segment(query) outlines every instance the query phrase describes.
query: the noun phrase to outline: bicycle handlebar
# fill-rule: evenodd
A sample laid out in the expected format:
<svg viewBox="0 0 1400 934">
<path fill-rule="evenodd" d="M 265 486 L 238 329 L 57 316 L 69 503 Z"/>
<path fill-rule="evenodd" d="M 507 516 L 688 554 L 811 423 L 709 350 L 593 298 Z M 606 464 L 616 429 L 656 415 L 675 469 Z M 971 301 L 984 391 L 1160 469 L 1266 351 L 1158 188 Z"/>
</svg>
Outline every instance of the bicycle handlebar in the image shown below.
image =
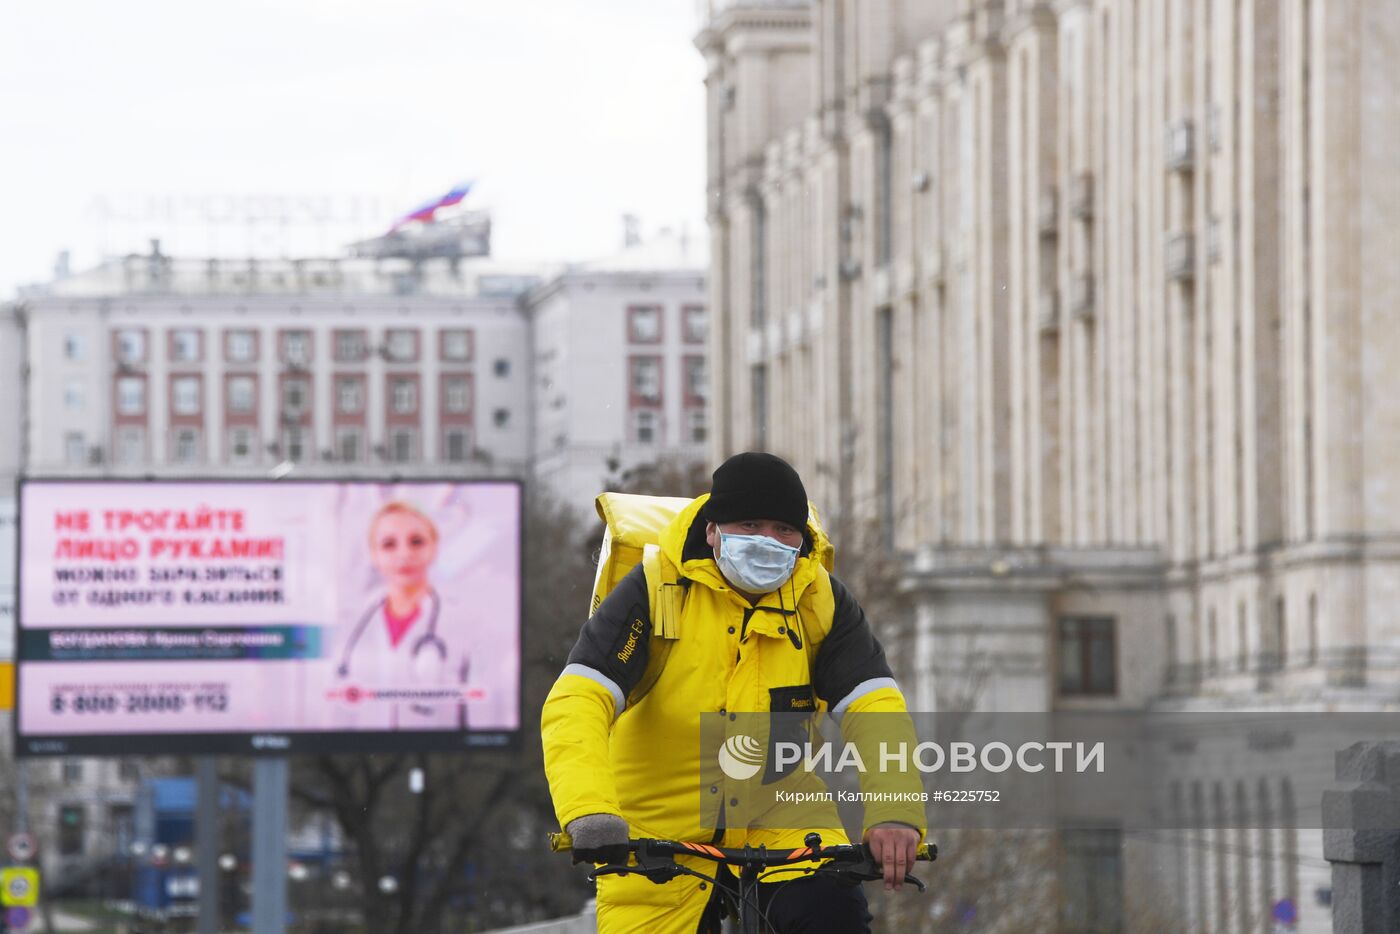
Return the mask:
<svg viewBox="0 0 1400 934">
<path fill-rule="evenodd" d="M 801 862 L 827 859 L 837 862 L 858 862 L 871 854 L 866 844 L 845 844 L 822 847 L 819 836 L 809 833 L 806 846 L 787 850 L 770 850 L 765 847 L 722 848 L 706 844 L 648 838 L 628 840 L 628 851 L 634 854 L 643 851 L 656 855 L 688 855 L 737 866 L 756 865 L 763 868 Z M 556 852 L 572 851 L 572 839 L 566 831 L 549 834 L 551 851 Z M 937 856 L 937 845 L 924 843 L 917 848 L 916 859 L 922 861 L 934 861 Z"/>
<path fill-rule="evenodd" d="M 588 874 L 591 882 L 599 875 L 637 873 L 658 884 L 666 882 L 680 874 L 693 873 L 675 862 L 675 856 L 693 856 L 724 865 L 735 866 L 755 877 L 762 870 L 803 862 L 824 860 L 840 864 L 836 869 L 820 870 L 860 881 L 872 881 L 883 878 L 883 869 L 876 864 L 873 854 L 867 844 L 845 844 L 823 847 L 819 834 L 809 833 L 804 840 L 805 846 L 791 849 L 770 850 L 765 847 L 724 848 L 698 843 L 647 838 L 632 839 L 627 842 L 628 852 L 636 857 L 636 864 L 609 864 L 597 867 Z M 572 849 L 572 840 L 566 832 L 549 834 L 551 851 L 566 852 Z M 925 844 L 917 848 L 916 861 L 934 861 L 937 857 L 937 845 Z M 906 873 L 905 881 L 924 889 L 923 882 Z"/>
</svg>

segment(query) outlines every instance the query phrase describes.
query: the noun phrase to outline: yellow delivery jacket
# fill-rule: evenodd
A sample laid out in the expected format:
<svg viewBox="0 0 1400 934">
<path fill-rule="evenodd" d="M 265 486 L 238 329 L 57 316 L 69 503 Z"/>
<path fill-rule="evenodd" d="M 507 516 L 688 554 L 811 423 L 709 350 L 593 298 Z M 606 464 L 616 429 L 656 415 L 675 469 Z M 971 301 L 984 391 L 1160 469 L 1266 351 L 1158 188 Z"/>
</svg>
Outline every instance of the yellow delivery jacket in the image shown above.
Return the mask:
<svg viewBox="0 0 1400 934">
<path fill-rule="evenodd" d="M 684 588 L 675 638 L 656 683 L 629 708 L 627 701 L 645 671 L 653 636 L 646 576 L 638 563 L 588 619 L 542 709 L 544 765 L 560 827 L 585 814 L 612 813 L 628 821 L 631 836 L 700 842 L 729 847 L 798 848 L 808 831 L 818 831 L 826 845 L 848 842 L 833 804 L 804 806 L 801 828 L 771 812 L 771 793 L 762 798 L 770 806 L 755 812 L 748 786 L 729 780 L 701 750 L 701 713 L 828 712 L 839 717 L 849 712 L 905 712 L 905 701 L 860 606 L 819 560 L 831 547 L 817 522 L 809 521 L 804 548 L 789 582 L 754 605 L 728 587 L 704 538 L 703 495 L 686 506 L 660 535 L 660 550 Z M 689 875 L 659 885 L 639 876 L 606 875 L 598 880 L 599 930 L 605 934 L 694 932 L 713 886 Z M 921 804 L 867 804 L 865 828 L 893 819 L 925 830 Z M 822 790 L 819 777 L 794 773 L 781 787 Z M 687 863 L 713 878 L 715 864 L 697 860 Z"/>
</svg>

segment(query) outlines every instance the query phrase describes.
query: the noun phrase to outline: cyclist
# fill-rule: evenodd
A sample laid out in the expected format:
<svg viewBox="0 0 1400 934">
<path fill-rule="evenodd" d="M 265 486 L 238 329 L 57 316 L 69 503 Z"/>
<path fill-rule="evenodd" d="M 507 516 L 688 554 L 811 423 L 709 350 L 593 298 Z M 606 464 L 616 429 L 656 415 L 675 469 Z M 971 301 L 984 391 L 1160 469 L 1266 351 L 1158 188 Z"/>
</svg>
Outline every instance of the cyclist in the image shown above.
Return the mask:
<svg viewBox="0 0 1400 934">
<path fill-rule="evenodd" d="M 813 520 L 802 481 L 790 464 L 768 453 L 746 452 L 727 459 L 713 474 L 711 491 L 684 507 L 661 535 L 661 555 L 677 569 L 684 593 L 676 639 L 654 684 L 629 708 L 627 701 L 646 669 L 652 631 L 646 578 L 640 563 L 621 581 L 586 623 L 542 709 L 542 736 L 546 770 L 559 823 L 572 836 L 576 861 L 624 863 L 628 837 L 653 837 L 725 846 L 801 847 L 805 830 L 765 828 L 721 782 L 700 788 L 700 713 L 827 710 L 836 716 L 883 711 L 904 716 L 906 704 L 860 605 L 820 561 L 831 545 Z M 724 872 L 710 882 L 684 875 L 660 886 L 636 874 L 598 878 L 598 929 L 605 934 L 711 931 L 717 923 L 718 890 L 733 887 Z M 862 888 L 823 877 L 760 884 L 765 914 L 778 932 L 863 932 L 870 919 Z M 871 803 L 866 808 L 864 838 L 883 869 L 885 888 L 899 888 L 925 830 L 921 806 Z M 846 841 L 834 804 L 827 804 L 816 827 L 828 844 Z M 707 829 L 701 816 L 708 795 L 719 796 L 719 830 Z"/>
</svg>

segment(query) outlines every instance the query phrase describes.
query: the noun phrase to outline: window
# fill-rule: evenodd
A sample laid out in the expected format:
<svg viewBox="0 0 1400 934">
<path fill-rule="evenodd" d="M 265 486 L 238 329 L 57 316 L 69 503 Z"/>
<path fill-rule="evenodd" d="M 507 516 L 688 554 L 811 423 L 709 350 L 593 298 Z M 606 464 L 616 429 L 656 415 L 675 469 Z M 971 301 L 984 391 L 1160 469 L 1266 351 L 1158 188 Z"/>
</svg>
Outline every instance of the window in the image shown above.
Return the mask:
<svg viewBox="0 0 1400 934">
<path fill-rule="evenodd" d="M 358 414 L 364 410 L 364 381 L 357 377 L 341 377 L 336 380 L 337 411 L 343 414 Z"/>
<path fill-rule="evenodd" d="M 894 475 L 895 467 L 895 346 L 893 310 L 890 306 L 883 306 L 876 311 L 876 416 L 874 428 L 876 480 L 879 508 L 878 513 L 883 542 L 887 549 L 893 549 L 895 528 L 897 519 Z"/>
<path fill-rule="evenodd" d="M 81 804 L 62 805 L 59 810 L 57 832 L 60 856 L 80 856 L 84 851 L 85 821 L 85 809 Z"/>
<path fill-rule="evenodd" d="M 708 386 L 706 359 L 701 356 L 686 356 L 685 363 L 686 394 L 689 398 L 703 400 L 707 398 L 707 384 Z"/>
<path fill-rule="evenodd" d="M 656 442 L 657 426 L 657 414 L 649 410 L 638 410 L 633 412 L 633 438 L 635 442 L 642 444 L 651 444 Z"/>
<path fill-rule="evenodd" d="M 1312 666 L 1317 663 L 1319 655 L 1318 623 L 1319 617 L 1318 596 L 1314 593 L 1309 595 L 1308 604 L 1308 626 L 1307 663 Z"/>
<path fill-rule="evenodd" d="M 83 761 L 75 759 L 66 759 L 62 761 L 61 770 L 62 780 L 66 783 L 72 783 L 81 782 L 83 778 Z"/>
<path fill-rule="evenodd" d="M 66 464 L 70 466 L 77 466 L 86 463 L 86 446 L 83 434 L 79 432 L 67 432 L 64 437 L 64 459 Z"/>
<path fill-rule="evenodd" d="M 698 408 L 687 411 L 687 431 L 689 439 L 692 443 L 704 443 L 707 438 L 707 414 L 705 408 Z"/>
<path fill-rule="evenodd" d="M 510 372 L 510 361 L 506 358 L 497 358 L 494 362 L 494 372 L 497 377 L 503 378 L 508 376 Z"/>
<path fill-rule="evenodd" d="M 306 411 L 308 404 L 309 385 L 307 380 L 298 378 L 285 380 L 282 387 L 283 391 L 282 407 L 284 415 L 299 416 Z"/>
<path fill-rule="evenodd" d="M 1080 932 L 1087 934 L 1115 934 L 1125 929 L 1123 905 L 1123 873 L 1121 851 L 1121 832 L 1116 829 L 1065 829 L 1060 831 L 1060 843 L 1064 856 L 1059 862 L 1064 870 L 1061 880 L 1060 930 Z"/>
<path fill-rule="evenodd" d="M 508 409 L 500 408 L 493 411 L 493 422 L 497 428 L 504 428 L 508 426 L 510 418 L 510 413 Z"/>
<path fill-rule="evenodd" d="M 708 333 L 708 322 L 706 309 L 702 306 L 685 306 L 682 310 L 682 320 L 683 338 L 686 343 L 705 343 Z"/>
<path fill-rule="evenodd" d="M 767 448 L 768 386 L 766 365 L 758 364 L 751 367 L 751 389 L 752 445 L 759 450 Z"/>
<path fill-rule="evenodd" d="M 1270 670 L 1280 670 L 1286 667 L 1288 659 L 1288 642 L 1287 605 L 1285 597 L 1279 595 L 1275 599 L 1274 622 L 1274 634 L 1272 650 L 1265 663 L 1266 667 Z"/>
<path fill-rule="evenodd" d="M 255 455 L 253 429 L 247 427 L 235 427 L 229 431 L 228 452 L 228 459 L 231 464 L 249 464 L 254 460 Z"/>
<path fill-rule="evenodd" d="M 362 361 L 366 358 L 368 350 L 366 333 L 362 330 L 335 330 L 334 335 L 334 354 L 336 362 L 357 362 Z"/>
<path fill-rule="evenodd" d="M 1237 606 L 1237 646 L 1236 669 L 1242 672 L 1248 670 L 1249 657 L 1248 650 L 1248 625 L 1247 608 L 1245 602 L 1241 601 Z"/>
<path fill-rule="evenodd" d="M 255 407 L 256 386 L 254 376 L 233 376 L 227 381 L 228 409 L 230 413 L 251 413 Z"/>
<path fill-rule="evenodd" d="M 136 329 L 121 329 L 116 332 L 116 342 L 115 349 L 118 362 L 122 364 L 135 364 L 144 362 L 146 355 L 146 336 L 144 330 Z"/>
<path fill-rule="evenodd" d="M 198 415 L 201 409 L 201 382 L 199 377 L 193 376 L 181 376 L 173 379 L 171 384 L 172 396 L 172 412 L 177 415 Z"/>
<path fill-rule="evenodd" d="M 416 432 L 410 429 L 395 429 L 390 436 L 390 451 L 392 460 L 402 463 L 414 460 L 416 456 Z"/>
<path fill-rule="evenodd" d="M 84 409 L 86 399 L 85 386 L 82 380 L 72 379 L 65 384 L 64 399 L 65 408 L 70 411 L 79 412 Z"/>
<path fill-rule="evenodd" d="M 296 463 L 302 462 L 306 456 L 306 431 L 299 426 L 289 426 L 283 430 L 281 448 L 284 460 Z"/>
<path fill-rule="evenodd" d="M 130 847 L 135 838 L 134 815 L 134 806 L 127 804 L 115 804 L 108 807 L 108 819 L 111 830 L 109 840 L 115 853 L 125 854 L 130 852 Z M 136 781 L 137 779 L 127 777 L 128 770 L 134 772 L 135 768 L 123 762 L 119 767 L 119 773 L 123 781 Z"/>
<path fill-rule="evenodd" d="M 123 377 L 117 380 L 117 411 L 119 415 L 134 416 L 144 415 L 146 410 L 146 384 L 144 379 L 139 377 Z"/>
<path fill-rule="evenodd" d="M 389 360 L 397 362 L 410 362 L 416 360 L 418 356 L 418 336 L 416 331 L 407 329 L 389 329 L 386 334 L 386 353 Z"/>
<path fill-rule="evenodd" d="M 362 434 L 358 428 L 347 428 L 343 427 L 336 430 L 336 456 L 339 461 L 347 463 L 354 463 L 362 460 Z"/>
<path fill-rule="evenodd" d="M 659 343 L 661 339 L 661 308 L 657 306 L 633 306 L 628 309 L 628 332 L 629 340 L 634 343 Z"/>
<path fill-rule="evenodd" d="M 470 456 L 470 439 L 467 431 L 459 429 L 453 429 L 444 433 L 444 459 L 451 462 L 462 462 L 468 460 Z"/>
<path fill-rule="evenodd" d="M 456 414 L 468 413 L 471 409 L 471 388 L 469 379 L 464 376 L 454 376 L 445 378 L 443 385 L 443 400 L 444 410 L 449 413 Z"/>
<path fill-rule="evenodd" d="M 64 357 L 69 361 L 80 362 L 85 359 L 85 340 L 81 334 L 70 332 L 64 335 L 63 348 Z"/>
<path fill-rule="evenodd" d="M 146 442 L 144 428 L 125 426 L 117 429 L 114 456 L 114 461 L 119 465 L 129 465 L 138 464 L 144 461 L 146 456 Z"/>
<path fill-rule="evenodd" d="M 661 400 L 660 357 L 633 357 L 630 362 L 631 368 L 630 389 L 634 399 L 650 403 L 657 403 Z"/>
<path fill-rule="evenodd" d="M 257 356 L 257 333 L 251 330 L 232 330 L 225 333 L 226 361 L 234 363 L 246 363 L 255 361 Z"/>
<path fill-rule="evenodd" d="M 197 429 L 189 428 L 182 428 L 176 430 L 173 434 L 171 456 L 171 462 L 179 464 L 191 464 L 199 461 L 199 433 Z"/>
<path fill-rule="evenodd" d="M 169 334 L 169 340 L 168 349 L 170 360 L 177 363 L 189 363 L 198 362 L 201 357 L 201 335 L 199 331 L 194 329 L 174 329 Z"/>
<path fill-rule="evenodd" d="M 391 381 L 391 401 L 392 411 L 396 414 L 414 414 L 417 410 L 417 380 L 406 378 L 396 378 Z"/>
<path fill-rule="evenodd" d="M 1112 618 L 1087 617 L 1083 618 L 1063 618 L 1059 620 L 1059 681 L 1061 695 L 1112 695 L 1116 693 L 1116 655 L 1115 622 Z"/>
<path fill-rule="evenodd" d="M 288 364 L 298 366 L 305 366 L 311 362 L 311 335 L 309 331 L 303 330 L 289 330 L 281 333 L 281 356 L 283 361 Z"/>
<path fill-rule="evenodd" d="M 470 361 L 472 354 L 472 336 L 470 330 L 445 330 L 440 333 L 440 358 L 445 361 L 463 362 Z"/>
<path fill-rule="evenodd" d="M 136 762 L 132 759 L 123 758 L 118 761 L 118 777 L 121 782 L 134 783 L 140 781 L 140 772 Z M 114 805 L 113 810 L 114 817 L 119 809 L 125 808 L 129 818 L 130 812 L 130 806 L 124 805 Z"/>
<path fill-rule="evenodd" d="M 1165 619 L 1166 673 L 1167 684 L 1174 684 L 1181 678 L 1181 666 L 1178 660 L 1178 639 L 1175 615 L 1168 614 Z"/>
<path fill-rule="evenodd" d="M 1213 608 L 1208 612 L 1207 629 L 1207 647 L 1206 670 L 1208 674 L 1216 675 L 1219 665 L 1219 637 L 1216 612 Z"/>
</svg>

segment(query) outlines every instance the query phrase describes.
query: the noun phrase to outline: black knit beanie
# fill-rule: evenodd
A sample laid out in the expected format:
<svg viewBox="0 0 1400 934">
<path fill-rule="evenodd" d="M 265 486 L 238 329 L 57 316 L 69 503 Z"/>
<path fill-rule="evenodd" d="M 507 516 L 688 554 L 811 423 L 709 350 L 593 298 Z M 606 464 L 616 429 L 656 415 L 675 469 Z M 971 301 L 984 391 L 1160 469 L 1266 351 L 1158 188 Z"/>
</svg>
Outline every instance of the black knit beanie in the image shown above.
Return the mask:
<svg viewBox="0 0 1400 934">
<path fill-rule="evenodd" d="M 713 472 L 711 494 L 703 509 L 704 519 L 717 523 L 753 519 L 785 522 L 800 530 L 806 530 L 809 509 L 807 494 L 799 476 L 792 466 L 775 455 L 759 452 L 745 452 L 730 457 Z"/>
</svg>

